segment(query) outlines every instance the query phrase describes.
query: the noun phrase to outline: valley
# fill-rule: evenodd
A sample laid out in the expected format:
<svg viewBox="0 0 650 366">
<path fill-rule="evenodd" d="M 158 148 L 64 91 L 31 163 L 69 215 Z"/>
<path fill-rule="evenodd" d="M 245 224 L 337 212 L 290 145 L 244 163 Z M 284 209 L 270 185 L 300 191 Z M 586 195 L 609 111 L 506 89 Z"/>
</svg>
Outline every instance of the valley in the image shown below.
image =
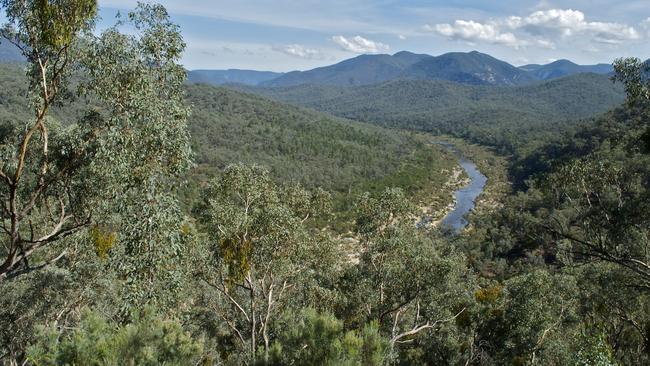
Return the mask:
<svg viewBox="0 0 650 366">
<path fill-rule="evenodd" d="M 477 168 L 476 164 L 466 158 L 451 144 L 438 141 L 433 142 L 440 145 L 450 150 L 458 159 L 460 165 L 468 177 L 466 182 L 463 182 L 463 186 L 454 192 L 454 208 L 441 220 L 440 225 L 442 230 L 449 230 L 455 233 L 462 231 L 469 223 L 466 218 L 475 206 L 477 198 L 482 194 L 488 180 Z"/>
<path fill-rule="evenodd" d="M 0 365 L 338 366 L 491 365 L 650 365 L 650 60 L 610 57 L 612 52 L 644 45 L 650 36 L 650 18 L 633 24 L 608 22 L 572 9 L 551 9 L 544 1 L 533 10 L 510 4 L 467 10 L 455 3 L 406 5 L 402 2 L 328 4 L 251 2 L 257 4 L 166 4 L 140 3 L 127 12 L 93 0 L 2 1 L 6 24 L 0 33 L 0 292 Z M 449 8 L 472 20 L 444 19 Z M 437 55 L 402 50 L 411 44 Z M 599 13 L 604 18 L 630 10 L 623 8 Z M 500 10 L 518 7 L 518 11 L 498 16 Z M 103 20 L 115 12 L 114 24 Z"/>
</svg>

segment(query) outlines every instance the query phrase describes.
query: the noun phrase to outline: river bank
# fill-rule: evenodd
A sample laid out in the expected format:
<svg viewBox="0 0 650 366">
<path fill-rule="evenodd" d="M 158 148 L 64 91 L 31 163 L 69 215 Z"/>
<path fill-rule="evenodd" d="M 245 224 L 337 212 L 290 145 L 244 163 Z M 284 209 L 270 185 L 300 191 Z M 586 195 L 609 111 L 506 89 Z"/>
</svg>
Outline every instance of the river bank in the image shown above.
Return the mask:
<svg viewBox="0 0 650 366">
<path fill-rule="evenodd" d="M 430 205 L 421 207 L 422 217 L 417 221 L 417 225 L 426 229 L 439 228 L 456 232 L 471 229 L 471 217 L 477 214 L 493 210 L 499 207 L 504 196 L 510 192 L 510 184 L 507 179 L 507 159 L 496 154 L 488 148 L 468 143 L 462 140 L 446 136 L 436 136 L 433 145 L 438 148 L 442 147 L 458 159 L 458 165 L 450 175 L 449 180 L 445 185 L 446 190 L 451 197 L 451 202 L 443 208 L 437 207 L 434 211 Z"/>
</svg>

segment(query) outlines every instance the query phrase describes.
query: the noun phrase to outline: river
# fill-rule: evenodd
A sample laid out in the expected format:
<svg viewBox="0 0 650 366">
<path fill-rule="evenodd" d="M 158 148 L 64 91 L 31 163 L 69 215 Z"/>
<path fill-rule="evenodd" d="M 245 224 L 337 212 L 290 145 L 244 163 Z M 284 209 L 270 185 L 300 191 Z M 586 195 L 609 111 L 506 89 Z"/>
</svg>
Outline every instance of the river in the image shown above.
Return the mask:
<svg viewBox="0 0 650 366">
<path fill-rule="evenodd" d="M 434 141 L 435 144 L 442 145 L 454 154 L 459 159 L 459 164 L 467 174 L 470 180 L 468 184 L 459 189 L 454 192 L 455 201 L 455 205 L 452 211 L 447 214 L 440 223 L 442 231 L 450 231 L 456 234 L 463 230 L 469 223 L 466 216 L 475 206 L 475 200 L 483 191 L 487 182 L 487 177 L 478 170 L 475 163 L 469 160 L 460 153 L 453 144 L 446 142 L 438 141 Z"/>
</svg>

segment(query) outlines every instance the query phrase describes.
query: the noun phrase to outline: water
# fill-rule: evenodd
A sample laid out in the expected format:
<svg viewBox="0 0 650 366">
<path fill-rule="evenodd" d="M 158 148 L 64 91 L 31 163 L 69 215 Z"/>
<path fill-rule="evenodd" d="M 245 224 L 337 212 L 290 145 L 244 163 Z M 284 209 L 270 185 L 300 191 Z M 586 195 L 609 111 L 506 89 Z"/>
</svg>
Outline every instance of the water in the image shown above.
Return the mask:
<svg viewBox="0 0 650 366">
<path fill-rule="evenodd" d="M 473 162 L 465 158 L 452 144 L 445 142 L 433 142 L 447 148 L 458 157 L 460 166 L 462 167 L 469 177 L 470 181 L 467 185 L 455 191 L 454 194 L 456 200 L 456 204 L 453 210 L 444 217 L 441 223 L 441 229 L 455 233 L 462 231 L 469 223 L 466 216 L 475 206 L 475 200 L 483 191 L 487 182 L 487 177 L 481 173 Z"/>
</svg>

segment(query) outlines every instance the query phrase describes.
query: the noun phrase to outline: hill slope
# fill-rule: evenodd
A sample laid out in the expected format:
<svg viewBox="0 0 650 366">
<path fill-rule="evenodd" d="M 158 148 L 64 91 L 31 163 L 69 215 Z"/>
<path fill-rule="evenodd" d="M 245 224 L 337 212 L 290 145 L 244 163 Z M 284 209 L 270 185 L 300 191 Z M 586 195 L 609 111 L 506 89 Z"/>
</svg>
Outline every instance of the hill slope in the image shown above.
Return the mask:
<svg viewBox="0 0 650 366">
<path fill-rule="evenodd" d="M 474 85 L 517 86 L 583 73 L 610 74 L 613 66 L 608 64 L 586 65 L 579 65 L 567 60 L 559 60 L 546 65 L 538 65 L 534 64 L 516 67 L 506 62 L 476 51 L 468 52 L 453 52 L 435 56 L 402 51 L 392 55 L 383 54 L 375 55 L 361 55 L 335 64 L 306 71 L 293 71 L 273 79 L 261 82 L 260 86 L 273 87 L 285 87 L 306 84 L 336 86 L 354 86 L 375 84 L 399 79 L 432 80 L 443 80 Z"/>
<path fill-rule="evenodd" d="M 301 72 L 297 71 L 288 73 L 276 79 L 261 83 L 262 86 L 273 87 L 295 86 L 305 84 L 344 86 L 369 85 L 399 79 L 444 80 L 477 85 L 519 85 L 533 82 L 537 80 L 526 72 L 507 63 L 487 55 L 475 51 L 467 53 L 448 53 L 437 57 L 421 54 L 416 54 L 403 51 L 392 55 L 363 55 L 332 65 Z"/>
<path fill-rule="evenodd" d="M 438 165 L 454 165 L 454 160 L 442 154 L 411 134 L 335 117 L 256 96 L 218 87 L 202 84 L 186 85 L 186 96 L 188 104 L 192 106 L 188 121 L 197 168 L 191 175 L 193 182 L 200 182 L 213 175 L 228 164 L 240 162 L 263 165 L 270 169 L 275 178 L 282 181 L 301 183 L 309 187 L 319 186 L 341 192 L 403 172 L 402 178 L 415 180 L 410 172 L 402 170 L 406 164 L 416 164 L 416 170 L 426 166 L 426 173 L 438 174 L 440 169 L 430 169 Z M 24 72 L 19 65 L 0 64 L 0 129 L 5 124 L 20 124 L 26 119 L 30 118 Z M 55 108 L 51 116 L 63 122 L 84 114 L 85 105 L 79 100 L 64 110 Z M 421 180 L 430 180 L 428 175 Z"/>
<path fill-rule="evenodd" d="M 248 90 L 290 103 L 306 106 L 339 116 L 388 126 L 439 133 L 448 133 L 472 139 L 477 142 L 508 149 L 529 135 L 552 130 L 563 124 L 602 113 L 621 103 L 624 97 L 620 85 L 614 85 L 606 75 L 580 74 L 539 84 L 515 87 L 470 86 L 444 81 L 400 80 L 374 85 L 353 87 L 301 86 L 285 88 L 252 88 Z"/>
<path fill-rule="evenodd" d="M 366 180 L 377 179 L 396 171 L 411 154 L 426 147 L 403 133 L 334 117 L 223 88 L 204 85 L 192 85 L 187 87 L 189 101 L 193 106 L 190 121 L 190 129 L 200 170 L 207 173 L 217 170 L 230 163 L 237 162 L 255 163 L 269 167 L 274 175 L 284 180 L 300 182 L 309 186 L 318 186 L 338 190 L 342 190 Z"/>
</svg>

